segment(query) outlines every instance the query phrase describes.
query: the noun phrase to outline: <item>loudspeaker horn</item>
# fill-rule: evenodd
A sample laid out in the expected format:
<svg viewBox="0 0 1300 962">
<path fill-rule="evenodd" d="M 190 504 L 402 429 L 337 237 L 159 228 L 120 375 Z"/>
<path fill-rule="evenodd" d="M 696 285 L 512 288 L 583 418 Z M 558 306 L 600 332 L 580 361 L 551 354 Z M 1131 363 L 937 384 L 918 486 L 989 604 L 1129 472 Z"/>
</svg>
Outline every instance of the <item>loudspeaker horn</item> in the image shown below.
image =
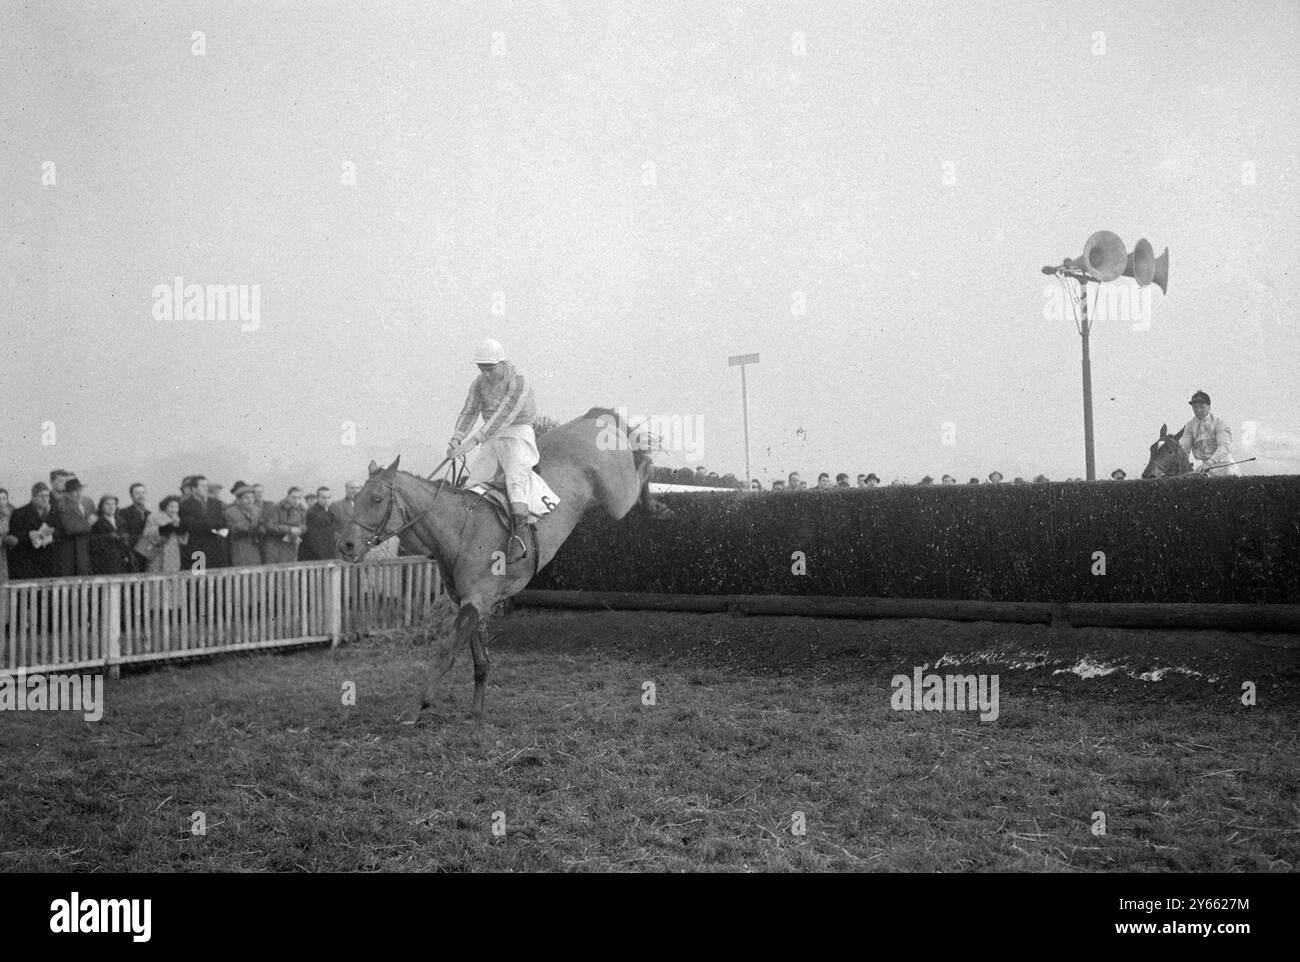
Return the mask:
<svg viewBox="0 0 1300 962">
<path fill-rule="evenodd" d="M 1099 231 L 1090 236 L 1086 242 L 1083 254 L 1080 258 L 1067 260 L 1065 266 L 1071 269 L 1084 272 L 1101 282 L 1112 281 L 1123 275 L 1128 262 L 1125 246 L 1119 236 L 1109 231 Z"/>
<path fill-rule="evenodd" d="M 1127 264 L 1122 276 L 1133 277 L 1140 287 L 1152 283 L 1155 270 L 1154 252 L 1150 242 L 1143 238 L 1136 243 L 1133 251 L 1127 256 Z"/>
<path fill-rule="evenodd" d="M 1167 285 L 1169 254 L 1167 246 L 1161 256 L 1154 260 L 1154 266 L 1153 283 L 1160 288 L 1162 295 L 1167 293 Z"/>
</svg>

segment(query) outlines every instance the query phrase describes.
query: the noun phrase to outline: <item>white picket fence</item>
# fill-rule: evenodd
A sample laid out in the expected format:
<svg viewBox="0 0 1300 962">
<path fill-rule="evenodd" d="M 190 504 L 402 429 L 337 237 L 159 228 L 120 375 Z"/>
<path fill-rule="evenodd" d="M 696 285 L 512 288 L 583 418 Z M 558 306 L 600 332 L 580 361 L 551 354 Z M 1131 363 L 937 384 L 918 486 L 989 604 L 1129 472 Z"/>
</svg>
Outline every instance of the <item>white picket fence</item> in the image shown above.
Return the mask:
<svg viewBox="0 0 1300 962">
<path fill-rule="evenodd" d="M 116 672 L 119 665 L 279 646 L 331 642 L 377 630 L 412 625 L 426 619 L 443 594 L 436 564 L 424 557 L 370 559 L 354 566 L 332 561 L 216 569 L 167 575 L 133 575 L 47 579 L 0 584 L 0 676 L 100 668 Z"/>
</svg>

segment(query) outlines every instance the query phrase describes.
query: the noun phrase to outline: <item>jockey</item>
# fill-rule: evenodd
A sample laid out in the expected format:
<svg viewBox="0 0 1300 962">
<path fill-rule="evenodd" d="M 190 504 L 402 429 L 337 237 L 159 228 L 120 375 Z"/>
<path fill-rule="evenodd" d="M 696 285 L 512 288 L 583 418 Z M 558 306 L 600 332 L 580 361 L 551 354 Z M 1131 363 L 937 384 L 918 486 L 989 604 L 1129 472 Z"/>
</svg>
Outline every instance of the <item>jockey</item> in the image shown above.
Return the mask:
<svg viewBox="0 0 1300 962">
<path fill-rule="evenodd" d="M 1184 427 L 1179 442 L 1183 451 L 1194 457 L 1197 462 L 1193 471 L 1204 473 L 1218 465 L 1231 461 L 1232 432 L 1227 423 L 1210 412 L 1210 397 L 1205 391 L 1197 391 L 1189 402 L 1195 415 Z M 1239 469 L 1234 466 L 1222 470 L 1222 474 L 1240 475 Z"/>
<path fill-rule="evenodd" d="M 494 339 L 486 339 L 476 349 L 473 359 L 481 372 L 472 383 L 448 447 L 448 457 L 460 457 L 481 442 L 483 446 L 466 482 L 467 487 L 477 484 L 489 485 L 503 475 L 512 515 L 511 533 L 507 548 L 507 563 L 513 563 L 527 557 L 528 549 L 522 536 L 523 527 L 528 524 L 530 499 L 530 475 L 539 458 L 533 424 L 536 415 L 533 388 L 506 358 L 502 345 Z M 478 430 L 471 432 L 480 414 L 485 422 Z"/>
</svg>

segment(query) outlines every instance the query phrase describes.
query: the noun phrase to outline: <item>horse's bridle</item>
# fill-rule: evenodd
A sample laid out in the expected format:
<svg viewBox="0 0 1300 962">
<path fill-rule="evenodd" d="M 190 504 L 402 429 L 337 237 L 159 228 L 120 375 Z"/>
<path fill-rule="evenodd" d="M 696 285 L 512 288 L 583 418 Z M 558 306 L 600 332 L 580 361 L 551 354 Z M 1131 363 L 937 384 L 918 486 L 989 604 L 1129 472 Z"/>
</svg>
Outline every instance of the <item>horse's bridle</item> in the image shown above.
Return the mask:
<svg viewBox="0 0 1300 962">
<path fill-rule="evenodd" d="M 394 504 L 398 504 L 402 519 L 406 520 L 406 507 L 398 502 L 396 487 L 392 481 L 379 481 L 389 492 L 388 502 L 383 516 L 378 525 L 373 527 L 354 520 L 353 523 L 364 531 L 369 532 L 370 536 L 362 545 L 367 552 L 393 537 L 398 537 L 422 518 L 432 509 L 443 486 L 438 486 L 432 499 L 427 507 L 396 530 L 385 533 L 393 511 Z M 446 459 L 430 474 L 436 474 L 448 461 L 452 461 L 452 486 L 456 487 L 457 475 L 457 465 L 453 459 Z"/>
<path fill-rule="evenodd" d="M 1178 476 L 1167 471 L 1164 467 L 1156 463 L 1155 457 L 1151 457 L 1149 466 L 1159 473 L 1151 479 L 1160 479 Z M 1171 442 L 1175 447 L 1179 444 L 1170 437 L 1169 439 L 1161 438 L 1157 443 L 1157 448 L 1162 449 Z M 1157 453 L 1164 456 L 1167 453 L 1170 458 L 1176 457 L 1173 451 L 1166 452 L 1163 450 L 1158 450 Z"/>
</svg>

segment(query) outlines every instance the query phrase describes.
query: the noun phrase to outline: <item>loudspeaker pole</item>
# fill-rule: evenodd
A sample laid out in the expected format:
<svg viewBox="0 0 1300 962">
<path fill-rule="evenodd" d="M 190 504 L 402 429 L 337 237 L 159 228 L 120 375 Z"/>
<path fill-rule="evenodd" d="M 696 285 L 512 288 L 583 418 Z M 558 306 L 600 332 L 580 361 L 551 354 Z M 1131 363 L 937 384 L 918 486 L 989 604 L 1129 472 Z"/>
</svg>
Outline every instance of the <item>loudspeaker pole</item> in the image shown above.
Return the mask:
<svg viewBox="0 0 1300 962">
<path fill-rule="evenodd" d="M 1088 287 L 1086 279 L 1079 282 L 1080 296 L 1080 330 L 1082 342 L 1082 370 L 1086 472 L 1086 480 L 1091 481 L 1096 480 L 1095 469 L 1092 399 L 1089 344 L 1090 322 L 1088 314 Z"/>
<path fill-rule="evenodd" d="M 1079 331 L 1082 342 L 1082 372 L 1086 473 L 1087 481 L 1096 480 L 1094 446 L 1090 352 L 1090 321 L 1088 311 L 1088 284 L 1110 282 L 1123 277 L 1132 277 L 1141 288 L 1153 283 L 1164 293 L 1167 289 L 1168 249 L 1158 258 L 1154 257 L 1152 244 L 1145 239 L 1140 239 L 1132 254 L 1128 254 L 1121 239 L 1110 231 L 1098 231 L 1087 239 L 1082 257 L 1065 259 L 1059 266 L 1046 266 L 1041 269 L 1044 274 L 1058 277 L 1068 290 L 1067 279 L 1072 279 L 1079 284 Z"/>
</svg>

